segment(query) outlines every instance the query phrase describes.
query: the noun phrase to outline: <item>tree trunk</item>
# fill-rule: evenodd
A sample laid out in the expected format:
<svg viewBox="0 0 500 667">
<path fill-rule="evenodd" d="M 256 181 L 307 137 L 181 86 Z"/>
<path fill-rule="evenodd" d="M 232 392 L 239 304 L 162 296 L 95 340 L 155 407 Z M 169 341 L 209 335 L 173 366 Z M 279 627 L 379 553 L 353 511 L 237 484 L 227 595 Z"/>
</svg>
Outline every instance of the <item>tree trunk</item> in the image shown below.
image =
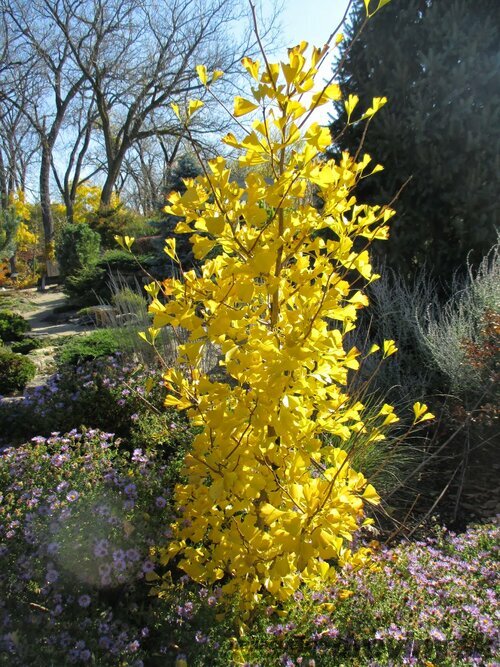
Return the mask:
<svg viewBox="0 0 500 667">
<path fill-rule="evenodd" d="M 40 199 L 43 229 L 44 233 L 44 248 L 45 260 L 48 258 L 52 250 L 52 246 L 54 239 L 54 226 L 51 208 L 50 191 L 51 157 L 52 147 L 46 140 L 42 145 L 42 150 L 40 172 Z"/>
<path fill-rule="evenodd" d="M 10 278 L 15 277 L 19 274 L 17 273 L 16 256 L 16 250 L 15 250 L 13 255 L 9 258 L 10 272 Z"/>
<path fill-rule="evenodd" d="M 8 206 L 8 202 L 7 181 L 5 171 L 5 167 L 1 150 L 0 153 L 0 210 L 6 210 Z"/>
<path fill-rule="evenodd" d="M 124 158 L 120 155 L 118 155 L 109 166 L 109 170 L 104 184 L 102 189 L 100 203 L 100 211 L 107 211 L 110 207 L 113 193 L 120 171 L 121 166 Z"/>
</svg>

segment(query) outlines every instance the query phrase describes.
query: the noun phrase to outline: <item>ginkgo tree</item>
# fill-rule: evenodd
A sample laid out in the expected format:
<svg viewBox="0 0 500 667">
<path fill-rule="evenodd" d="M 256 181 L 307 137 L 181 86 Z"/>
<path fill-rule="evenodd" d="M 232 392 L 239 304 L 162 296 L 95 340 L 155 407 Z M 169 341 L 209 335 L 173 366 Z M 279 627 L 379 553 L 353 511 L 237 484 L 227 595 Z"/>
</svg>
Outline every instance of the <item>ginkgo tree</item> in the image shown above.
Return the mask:
<svg viewBox="0 0 500 667">
<path fill-rule="evenodd" d="M 304 42 L 288 51 L 287 62 L 271 63 L 263 52 L 261 62 L 245 58 L 242 63 L 251 81 L 251 99 L 235 97 L 233 115 L 239 126 L 238 137 L 231 132 L 221 140 L 236 150 L 242 166 L 265 165 L 273 177 L 265 179 L 258 171 L 250 171 L 243 186 L 234 180 L 223 156 L 211 160 L 203 176 L 185 180 L 185 194 L 171 193 L 166 211 L 180 218 L 176 232 L 190 233 L 195 257 L 204 261 L 200 272 L 180 270 L 180 278 L 148 285 L 154 324 L 145 335 L 152 343 L 162 327 L 184 332 L 178 343 L 177 363 L 163 373 L 168 393 L 166 405 L 185 411 L 200 431 L 184 461 L 182 481 L 174 488 L 178 519 L 171 525 L 172 539 L 167 548 L 158 550 L 160 563 L 175 562 L 191 579 L 204 584 L 220 583 L 224 594 L 238 597 L 243 609 L 251 609 L 265 594 L 284 601 L 302 585 L 316 586 L 333 579 L 340 565 L 362 566 L 370 556 L 370 548 L 352 548 L 352 537 L 372 520 L 365 516 L 365 503 L 379 503 L 379 495 L 363 474 L 354 470 L 342 445 L 355 432 L 360 445 L 383 439 L 385 427 L 397 420 L 393 408 L 385 403 L 375 415 L 347 393 L 348 374 L 359 370 L 361 351 L 346 346 L 346 334 L 354 328 L 359 309 L 369 304 L 360 284 L 375 280 L 367 247 L 374 239 L 387 239 L 391 208 L 359 204 L 351 193 L 358 180 L 381 168 L 366 155 L 357 160 L 345 153 L 338 163 L 321 157 L 331 141 L 329 131 L 311 120 L 311 113 L 318 107 L 342 96 L 334 82 L 315 88 L 315 77 L 328 48 L 311 48 Z M 219 374 L 206 374 L 204 360 L 209 346 L 219 351 Z M 194 99 L 186 110 L 173 109 L 187 125 L 202 103 Z M 202 65 L 197 69 L 202 83 L 212 92 L 213 76 Z M 384 357 L 397 351 L 393 341 L 386 341 L 382 350 L 369 350 Z M 318 210 L 306 195 L 313 186 L 324 204 Z M 415 423 L 431 417 L 425 406 L 417 405 Z M 172 238 L 164 248 L 169 257 L 180 264 Z M 376 99 L 364 117 L 374 114 L 384 100 Z M 239 119 L 250 113 L 255 117 L 248 128 Z M 120 239 L 130 249 L 133 238 Z"/>
</svg>

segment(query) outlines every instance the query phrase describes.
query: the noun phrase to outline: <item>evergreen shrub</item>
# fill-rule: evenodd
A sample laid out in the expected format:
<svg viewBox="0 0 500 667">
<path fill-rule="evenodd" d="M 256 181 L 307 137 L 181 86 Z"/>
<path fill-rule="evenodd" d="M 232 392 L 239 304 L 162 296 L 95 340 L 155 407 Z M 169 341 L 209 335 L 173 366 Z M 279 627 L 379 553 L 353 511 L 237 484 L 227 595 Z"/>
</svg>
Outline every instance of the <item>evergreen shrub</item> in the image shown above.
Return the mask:
<svg viewBox="0 0 500 667">
<path fill-rule="evenodd" d="M 24 334 L 31 329 L 29 324 L 22 316 L 5 309 L 4 311 L 0 311 L 0 339 L 5 342 L 21 340 Z"/>
<path fill-rule="evenodd" d="M 60 269 L 61 276 L 64 278 L 75 274 L 82 269 L 94 264 L 99 259 L 100 245 L 100 240 L 99 235 L 95 232 L 85 223 L 66 225 L 62 230 L 60 237 L 56 246 L 56 254 Z"/>
<path fill-rule="evenodd" d="M 65 365 L 76 366 L 92 360 L 104 357 L 108 357 L 120 351 L 120 342 L 114 335 L 112 330 L 104 329 L 91 332 L 93 333 L 76 336 L 71 338 L 59 348 L 56 357 L 57 365 Z"/>
<path fill-rule="evenodd" d="M 21 340 L 13 342 L 10 346 L 12 351 L 16 353 L 25 355 L 34 350 L 43 347 L 43 341 L 39 338 L 27 337 Z"/>
<path fill-rule="evenodd" d="M 36 367 L 33 362 L 21 354 L 14 353 L 5 349 L 0 349 L 0 394 L 10 395 L 23 390 L 27 384 L 36 374 Z"/>
</svg>

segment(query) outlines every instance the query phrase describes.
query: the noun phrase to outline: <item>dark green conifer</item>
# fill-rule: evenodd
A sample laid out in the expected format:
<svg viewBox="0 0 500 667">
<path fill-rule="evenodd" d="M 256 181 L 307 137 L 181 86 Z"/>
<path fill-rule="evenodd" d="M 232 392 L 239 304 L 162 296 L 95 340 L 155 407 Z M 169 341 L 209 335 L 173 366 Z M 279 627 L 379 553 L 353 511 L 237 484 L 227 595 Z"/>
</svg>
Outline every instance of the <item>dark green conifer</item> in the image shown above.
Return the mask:
<svg viewBox="0 0 500 667">
<path fill-rule="evenodd" d="M 359 184 L 359 200 L 374 203 L 388 203 L 411 176 L 394 205 L 397 211 L 390 241 L 379 246 L 391 266 L 409 276 L 425 263 L 441 281 L 448 282 L 455 271 L 466 265 L 467 256 L 476 266 L 495 241 L 499 225 L 500 157 L 500 8 L 497 0 L 393 0 L 370 19 L 359 36 L 355 38 L 366 16 L 364 1 L 356 0 L 339 59 L 345 58 L 339 81 L 344 95 L 359 94 L 360 100 L 354 116 L 370 106 L 373 96 L 387 96 L 388 104 L 375 115 L 368 129 L 363 149 L 386 169 Z M 356 153 L 365 123 L 350 128 L 338 137 L 347 120 L 342 103 L 338 102 L 331 127 L 333 139 L 337 138 L 333 151 L 347 150 Z"/>
</svg>

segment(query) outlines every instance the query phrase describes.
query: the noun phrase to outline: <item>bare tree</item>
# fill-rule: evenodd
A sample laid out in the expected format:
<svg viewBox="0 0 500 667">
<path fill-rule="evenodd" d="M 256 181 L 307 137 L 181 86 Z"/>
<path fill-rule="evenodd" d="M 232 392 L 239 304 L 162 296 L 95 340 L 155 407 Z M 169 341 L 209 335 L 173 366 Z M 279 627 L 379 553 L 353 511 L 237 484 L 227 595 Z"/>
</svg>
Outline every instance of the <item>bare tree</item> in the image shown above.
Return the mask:
<svg viewBox="0 0 500 667">
<path fill-rule="evenodd" d="M 19 109 L 8 103 L 8 96 L 13 90 L 9 84 L 13 71 L 21 64 L 20 60 L 10 58 L 10 36 L 6 22 L 2 20 L 0 24 L 0 210 L 6 210 L 9 205 L 10 196 L 17 190 L 26 188 L 28 168 L 32 162 L 37 150 L 37 140 L 30 126 Z"/>
<path fill-rule="evenodd" d="M 69 224 L 73 223 L 74 207 L 78 187 L 96 176 L 102 169 L 102 165 L 90 166 L 86 159 L 90 146 L 93 129 L 98 117 L 95 104 L 95 99 L 91 92 L 82 89 L 78 95 L 79 101 L 67 119 L 67 128 L 63 133 L 65 140 L 65 150 L 66 158 L 63 162 L 64 166 L 64 172 L 52 155 L 52 170 L 54 178 L 66 208 L 66 219 Z"/>
<path fill-rule="evenodd" d="M 121 197 L 129 204 L 144 215 L 156 213 L 163 203 L 167 181 L 181 146 L 181 137 L 158 136 L 149 138 L 135 144 L 125 156 L 121 171 L 119 188 Z"/>
<path fill-rule="evenodd" d="M 85 83 L 85 77 L 73 64 L 69 44 L 62 40 L 52 21 L 52 14 L 46 11 L 45 3 L 35 0 L 2 0 L 3 17 L 11 35 L 10 56 L 12 63 L 17 57 L 17 65 L 10 70 L 10 92 L 3 96 L 3 101 L 21 112 L 38 134 L 40 145 L 39 193 L 46 254 L 50 251 L 54 238 L 54 227 L 51 209 L 51 172 L 54 148 L 71 104 Z M 67 23 L 70 16 L 61 15 L 60 20 Z"/>
<path fill-rule="evenodd" d="M 104 145 L 107 172 L 102 191 L 101 206 L 104 211 L 108 206 L 129 149 L 150 137 L 169 137 L 180 140 L 185 130 L 169 106 L 193 96 L 203 97 L 205 92 L 196 75 L 195 66 L 203 62 L 209 70 L 222 69 L 230 82 L 241 57 L 250 54 L 255 47 L 253 32 L 239 27 L 239 39 L 232 31 L 232 26 L 243 20 L 248 11 L 246 3 L 238 0 L 151 0 L 147 2 L 140 0 L 40 0 L 59 29 L 62 42 L 69 47 L 75 64 L 94 93 Z M 206 98 L 208 111 L 195 128 L 195 135 L 201 140 L 215 130 L 218 119 Z M 264 38 L 272 33 L 274 22 L 269 21 Z"/>
<path fill-rule="evenodd" d="M 33 164 L 39 150 L 39 144 L 38 137 L 22 112 L 15 108 L 3 104 L 0 100 L 0 208 L 4 209 L 8 207 L 11 196 L 18 190 L 26 191 L 28 183 L 28 170 Z"/>
</svg>

